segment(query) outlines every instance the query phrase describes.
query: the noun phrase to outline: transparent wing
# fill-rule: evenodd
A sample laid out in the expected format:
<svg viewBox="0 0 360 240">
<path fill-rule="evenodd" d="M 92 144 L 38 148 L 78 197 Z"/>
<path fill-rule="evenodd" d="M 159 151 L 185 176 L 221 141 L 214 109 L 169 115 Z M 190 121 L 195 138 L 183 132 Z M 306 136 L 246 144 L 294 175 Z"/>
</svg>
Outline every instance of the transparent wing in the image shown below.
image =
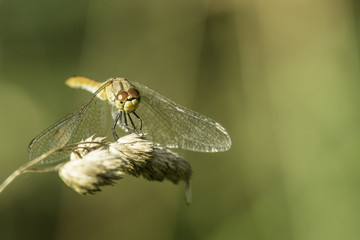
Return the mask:
<svg viewBox="0 0 360 240">
<path fill-rule="evenodd" d="M 171 148 L 181 148 L 194 151 L 207 152 L 212 152 L 225 151 L 229 149 L 231 145 L 231 140 L 229 135 L 221 124 L 209 118 L 182 106 L 165 97 L 145 86 L 139 83 L 129 81 L 130 84 L 140 92 L 141 97 L 141 101 L 138 108 L 135 112 L 139 115 L 143 122 L 143 132 L 147 134 L 146 137 L 150 140 L 161 145 Z"/>
<path fill-rule="evenodd" d="M 34 159 L 44 153 L 50 150 L 60 148 L 68 144 L 75 143 L 94 135 L 101 137 L 105 135 L 109 126 L 108 122 L 110 114 L 110 107 L 108 103 L 97 98 L 96 95 L 99 91 L 97 91 L 81 106 L 73 112 L 67 115 L 61 120 L 41 133 L 30 142 L 28 151 L 30 160 Z M 70 155 L 66 152 L 58 152 L 48 157 L 41 162 L 36 167 L 44 168 L 53 165 L 57 164 L 62 161 L 68 160 Z"/>
</svg>

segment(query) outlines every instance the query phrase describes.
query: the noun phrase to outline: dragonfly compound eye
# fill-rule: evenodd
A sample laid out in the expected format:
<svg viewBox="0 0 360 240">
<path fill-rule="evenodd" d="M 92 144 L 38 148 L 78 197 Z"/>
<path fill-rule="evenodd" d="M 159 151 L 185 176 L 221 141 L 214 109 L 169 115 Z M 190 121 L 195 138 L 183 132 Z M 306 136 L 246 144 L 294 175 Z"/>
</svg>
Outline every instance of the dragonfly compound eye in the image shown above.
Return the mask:
<svg viewBox="0 0 360 240">
<path fill-rule="evenodd" d="M 139 91 L 134 88 L 130 88 L 128 89 L 128 93 L 130 97 L 130 98 L 134 98 L 138 99 L 140 96 L 140 95 Z"/>
<path fill-rule="evenodd" d="M 120 101 L 121 102 L 122 102 L 126 101 L 128 97 L 128 93 L 125 91 L 118 91 L 120 92 L 116 95 L 116 99 Z"/>
</svg>

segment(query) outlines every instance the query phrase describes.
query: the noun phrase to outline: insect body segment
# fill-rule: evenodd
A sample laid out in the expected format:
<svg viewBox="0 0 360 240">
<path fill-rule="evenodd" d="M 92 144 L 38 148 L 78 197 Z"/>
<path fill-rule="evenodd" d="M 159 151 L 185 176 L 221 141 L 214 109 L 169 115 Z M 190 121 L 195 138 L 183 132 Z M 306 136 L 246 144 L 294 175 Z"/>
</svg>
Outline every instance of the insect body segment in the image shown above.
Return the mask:
<svg viewBox="0 0 360 240">
<path fill-rule="evenodd" d="M 67 85 L 72 88 L 74 88 L 83 89 L 93 93 L 94 93 L 105 83 L 98 82 L 88 78 L 80 76 L 75 76 L 70 78 L 64 83 Z M 102 91 L 96 96 L 99 98 L 103 100 L 107 100 L 106 92 L 104 90 L 100 90 Z"/>
</svg>

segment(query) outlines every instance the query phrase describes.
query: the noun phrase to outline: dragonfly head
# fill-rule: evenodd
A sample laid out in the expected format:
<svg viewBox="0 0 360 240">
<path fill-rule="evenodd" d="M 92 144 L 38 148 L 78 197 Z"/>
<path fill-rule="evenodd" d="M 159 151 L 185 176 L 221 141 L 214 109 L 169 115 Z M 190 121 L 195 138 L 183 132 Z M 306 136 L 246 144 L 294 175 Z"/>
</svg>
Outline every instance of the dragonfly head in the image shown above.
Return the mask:
<svg viewBox="0 0 360 240">
<path fill-rule="evenodd" d="M 134 88 L 129 88 L 127 91 L 121 90 L 117 93 L 115 100 L 116 106 L 118 109 L 123 110 L 126 112 L 124 113 L 129 113 L 134 112 L 137 108 L 140 102 L 140 95 L 139 91 Z"/>
</svg>

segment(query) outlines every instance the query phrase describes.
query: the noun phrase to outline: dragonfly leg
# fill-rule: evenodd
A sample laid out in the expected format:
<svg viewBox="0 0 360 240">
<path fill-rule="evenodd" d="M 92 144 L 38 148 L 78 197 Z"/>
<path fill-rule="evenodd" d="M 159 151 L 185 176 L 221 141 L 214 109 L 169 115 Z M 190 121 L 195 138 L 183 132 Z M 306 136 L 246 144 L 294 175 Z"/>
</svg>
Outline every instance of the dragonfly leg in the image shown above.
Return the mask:
<svg viewBox="0 0 360 240">
<path fill-rule="evenodd" d="M 136 129 L 129 126 L 128 121 L 127 119 L 129 118 L 131 122 L 133 127 L 134 127 L 134 125 L 132 119 L 131 119 L 129 114 L 126 114 L 124 111 L 124 123 L 122 123 L 122 127 L 123 126 L 125 127 L 127 132 L 131 132 L 134 131 L 134 133 Z"/>
<path fill-rule="evenodd" d="M 119 112 L 116 116 L 114 120 L 112 128 L 112 132 L 114 139 L 115 140 L 119 139 L 119 137 L 116 132 L 117 121 L 118 123 L 119 119 L 121 123 L 121 121 L 122 111 L 119 111 Z"/>
<path fill-rule="evenodd" d="M 127 115 L 130 121 L 132 126 L 135 133 L 137 133 L 137 130 L 135 125 L 130 115 L 130 113 L 127 114 Z"/>
<path fill-rule="evenodd" d="M 143 135 L 142 130 L 142 120 L 134 111 L 133 114 L 137 117 L 140 122 L 140 126 L 139 131 L 141 135 Z"/>
<path fill-rule="evenodd" d="M 119 121 L 123 129 L 128 132 L 129 131 L 133 130 L 130 126 L 129 128 L 127 117 L 128 113 L 127 115 L 124 111 L 124 119 L 123 121 L 122 116 L 120 116 L 120 120 Z M 127 129 L 124 129 L 125 128 Z"/>
<path fill-rule="evenodd" d="M 128 129 L 129 129 L 127 120 L 127 116 L 125 112 L 124 115 L 124 122 L 123 126 L 124 126 Z"/>
</svg>

